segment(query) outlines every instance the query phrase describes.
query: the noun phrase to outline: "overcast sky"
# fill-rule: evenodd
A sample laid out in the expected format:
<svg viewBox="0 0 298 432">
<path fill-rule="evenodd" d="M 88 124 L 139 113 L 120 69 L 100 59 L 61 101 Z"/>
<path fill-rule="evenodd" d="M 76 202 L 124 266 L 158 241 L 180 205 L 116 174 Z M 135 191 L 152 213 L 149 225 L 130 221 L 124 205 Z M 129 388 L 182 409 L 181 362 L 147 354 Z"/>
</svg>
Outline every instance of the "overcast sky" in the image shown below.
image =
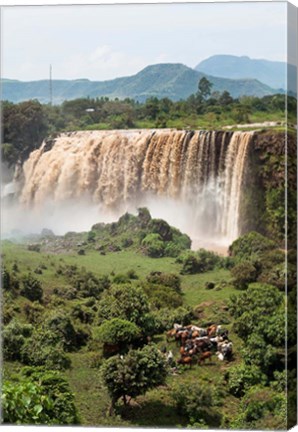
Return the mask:
<svg viewBox="0 0 298 432">
<path fill-rule="evenodd" d="M 146 5 L 64 6 L 3 7 L 2 12 L 2 76 L 6 78 L 25 80 L 47 79 L 49 74 L 49 65 L 53 64 L 53 79 L 65 79 L 88 78 L 94 80 L 104 80 L 136 73 L 149 64 L 162 63 L 181 63 L 193 67 L 202 60 L 212 55 L 219 54 L 245 55 L 255 58 L 286 61 L 286 2 L 258 2 L 256 3 L 219 3 Z"/>
</svg>

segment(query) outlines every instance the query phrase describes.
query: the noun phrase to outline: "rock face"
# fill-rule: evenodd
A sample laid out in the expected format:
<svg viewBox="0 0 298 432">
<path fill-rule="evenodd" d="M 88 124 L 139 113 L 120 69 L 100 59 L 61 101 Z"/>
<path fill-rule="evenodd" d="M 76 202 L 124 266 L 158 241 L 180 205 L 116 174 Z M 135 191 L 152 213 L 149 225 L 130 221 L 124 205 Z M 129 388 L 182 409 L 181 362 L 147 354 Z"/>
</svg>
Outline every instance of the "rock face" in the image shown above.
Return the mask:
<svg viewBox="0 0 298 432">
<path fill-rule="evenodd" d="M 284 134 L 271 132 L 191 131 L 161 129 L 149 130 L 73 132 L 59 135 L 49 148 L 46 141 L 39 150 L 33 151 L 23 167 L 23 183 L 19 197 L 20 202 L 27 208 L 41 208 L 50 202 L 52 206 L 59 206 L 71 201 L 79 204 L 82 200 L 99 206 L 103 214 L 110 212 L 117 216 L 143 206 L 156 210 L 155 215 L 184 230 L 193 237 L 206 237 L 225 240 L 229 243 L 242 233 L 254 229 L 265 233 L 277 229 L 281 222 L 275 219 L 277 200 L 279 209 L 284 204 L 285 176 L 285 157 L 286 143 Z M 294 152 L 293 138 L 288 137 L 287 147 Z M 289 170 L 290 180 L 294 181 L 295 171 Z M 185 225 L 179 224 L 182 219 Z M 167 211 L 166 217 L 162 211 Z"/>
<path fill-rule="evenodd" d="M 296 196 L 297 182 L 296 177 L 297 173 L 296 158 L 296 138 L 294 133 L 263 131 L 265 132 L 255 133 L 252 142 L 252 150 L 249 155 L 247 166 L 247 171 L 241 199 L 239 220 L 240 224 L 239 229 L 242 233 L 255 230 L 263 234 L 268 235 L 281 242 L 284 242 L 286 233 L 285 221 L 287 220 L 287 234 L 290 245 L 296 241 Z M 287 202 L 287 212 L 286 209 L 286 200 Z"/>
</svg>

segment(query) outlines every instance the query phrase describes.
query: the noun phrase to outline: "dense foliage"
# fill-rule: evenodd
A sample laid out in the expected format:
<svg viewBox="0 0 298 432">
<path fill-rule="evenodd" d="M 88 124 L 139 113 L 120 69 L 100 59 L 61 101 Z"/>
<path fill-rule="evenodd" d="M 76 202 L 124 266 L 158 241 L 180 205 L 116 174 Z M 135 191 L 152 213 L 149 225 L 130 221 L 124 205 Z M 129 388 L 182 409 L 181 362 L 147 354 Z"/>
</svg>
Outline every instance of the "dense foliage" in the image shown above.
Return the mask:
<svg viewBox="0 0 298 432">
<path fill-rule="evenodd" d="M 135 397 L 146 392 L 148 389 L 164 383 L 167 373 L 165 360 L 160 352 L 156 347 L 148 345 L 141 349 L 137 350 L 132 350 L 124 356 L 111 357 L 102 367 L 102 375 L 113 403 L 115 403 L 121 396 L 125 405 L 127 403 L 126 396 Z"/>
<path fill-rule="evenodd" d="M 206 78 L 202 78 L 199 84 L 197 93 L 191 95 L 188 99 L 175 102 L 167 98 L 150 97 L 142 104 L 131 99 L 119 100 L 120 99 L 110 100 L 106 97 L 96 98 L 83 98 L 63 102 L 60 106 L 43 105 L 33 100 L 16 104 L 5 101 L 3 105 L 3 139 L 2 149 L 4 161 L 11 165 L 15 165 L 18 160 L 24 161 L 32 150 L 36 149 L 46 137 L 50 136 L 54 137 L 58 132 L 67 130 L 102 129 L 116 129 L 149 127 L 187 127 L 196 128 L 200 125 L 207 127 L 223 124 L 246 123 L 260 119 L 263 121 L 274 114 L 277 120 L 284 119 L 285 95 L 280 94 L 260 98 L 254 97 L 243 97 L 234 100 L 227 91 L 219 92 L 212 92 L 212 85 Z M 295 106 L 295 99 L 288 96 L 287 104 Z M 51 138 L 47 141 L 51 146 Z M 296 112 L 294 108 L 289 112 Z"/>
<path fill-rule="evenodd" d="M 71 425 L 79 423 L 78 414 L 74 402 L 74 397 L 65 378 L 55 371 L 32 368 L 25 368 L 21 374 L 17 375 L 13 381 L 4 381 L 3 385 L 1 398 L 3 413 L 3 423 L 18 424 L 62 425 L 60 424 Z"/>
<path fill-rule="evenodd" d="M 29 250 L 26 246 L 5 242 L 5 266 L 2 270 L 4 311 L 3 344 L 5 392 L 6 422 L 24 424 L 75 424 L 82 412 L 81 424 L 132 425 L 136 424 L 157 425 L 170 419 L 169 425 L 195 427 L 280 428 L 285 426 L 285 309 L 284 260 L 288 260 L 289 319 L 287 336 L 291 344 L 295 344 L 296 254 L 292 249 L 286 252 L 273 241 L 257 233 L 251 232 L 237 239 L 230 247 L 230 257 L 225 258 L 206 250 L 191 251 L 189 238 L 159 219 L 152 219 L 147 209 L 142 208 L 136 216 L 125 214 L 116 223 L 96 225 L 87 233 L 68 233 L 64 236 L 37 237 L 38 251 Z M 222 363 L 214 356 L 210 363 L 188 367 L 177 365 L 180 348 L 168 331 L 177 323 L 185 326 L 191 323 L 205 327 L 215 323 L 227 328 L 233 344 L 233 358 Z M 156 234 L 163 244 L 184 245 L 178 257 L 151 257 L 144 253 L 143 239 Z M 288 351 L 289 366 L 296 365 L 294 351 Z M 54 253 L 57 244 L 64 250 L 69 247 L 71 254 Z M 294 414 L 294 387 L 289 400 Z M 170 349 L 174 354 L 174 359 L 166 365 Z M 295 385 L 294 372 L 289 371 L 289 375 Z M 28 253 L 32 262 L 32 268 L 28 268 Z M 16 412 L 14 402 L 21 406 Z M 84 255 L 76 253 L 82 248 Z"/>
</svg>

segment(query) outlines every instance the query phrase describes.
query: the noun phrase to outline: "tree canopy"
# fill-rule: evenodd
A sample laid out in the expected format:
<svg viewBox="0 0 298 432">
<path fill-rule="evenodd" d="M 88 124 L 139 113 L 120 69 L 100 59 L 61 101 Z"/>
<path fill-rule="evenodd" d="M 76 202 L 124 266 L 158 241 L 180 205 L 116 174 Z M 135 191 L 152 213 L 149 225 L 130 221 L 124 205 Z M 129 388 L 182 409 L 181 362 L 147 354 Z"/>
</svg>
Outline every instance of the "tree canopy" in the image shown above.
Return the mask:
<svg viewBox="0 0 298 432">
<path fill-rule="evenodd" d="M 167 373 L 165 359 L 157 348 L 152 345 L 148 345 L 141 349 L 128 351 L 128 355 L 113 357 L 106 361 L 102 367 L 102 374 L 104 382 L 107 388 L 113 404 L 122 396 L 124 404 L 127 404 L 126 396 L 135 397 L 144 393 L 151 388 L 155 387 L 164 383 Z"/>
</svg>

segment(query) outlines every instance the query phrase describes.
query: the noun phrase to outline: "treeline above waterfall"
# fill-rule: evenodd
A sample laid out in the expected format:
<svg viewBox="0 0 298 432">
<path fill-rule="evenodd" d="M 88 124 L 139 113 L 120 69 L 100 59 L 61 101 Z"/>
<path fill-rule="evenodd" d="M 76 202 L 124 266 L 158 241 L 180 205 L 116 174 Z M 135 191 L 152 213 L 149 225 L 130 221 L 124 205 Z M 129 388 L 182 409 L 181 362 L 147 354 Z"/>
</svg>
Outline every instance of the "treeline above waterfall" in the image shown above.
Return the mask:
<svg viewBox="0 0 298 432">
<path fill-rule="evenodd" d="M 225 125 L 246 124 L 268 121 L 279 123 L 279 127 L 285 123 L 285 95 L 266 96 L 261 98 L 251 97 L 234 98 L 226 91 L 220 93 L 214 91 L 207 79 L 200 91 L 190 96 L 187 100 L 173 101 L 168 98 L 158 99 L 154 97 L 149 98 L 143 103 L 138 103 L 132 99 L 118 100 L 110 100 L 106 97 L 94 99 L 87 98 L 68 101 L 59 106 L 43 105 L 33 100 L 16 104 L 8 102 L 3 102 L 3 141 L 2 148 L 3 160 L 10 165 L 15 165 L 18 160 L 23 161 L 27 159 L 31 151 L 39 147 L 46 137 L 65 131 L 82 130 L 87 130 L 146 128 L 163 128 L 167 127 L 186 129 L 220 129 Z M 288 96 L 287 102 L 289 107 L 288 121 L 295 124 L 296 100 Z"/>
</svg>

